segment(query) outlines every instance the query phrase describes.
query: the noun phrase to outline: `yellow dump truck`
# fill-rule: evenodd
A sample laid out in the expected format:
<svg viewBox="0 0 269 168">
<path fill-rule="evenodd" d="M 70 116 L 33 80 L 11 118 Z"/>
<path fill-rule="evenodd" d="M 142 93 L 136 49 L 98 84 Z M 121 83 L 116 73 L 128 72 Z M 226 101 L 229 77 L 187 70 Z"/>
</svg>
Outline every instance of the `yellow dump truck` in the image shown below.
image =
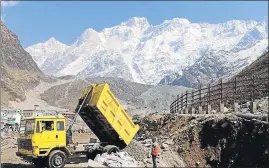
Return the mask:
<svg viewBox="0 0 269 168">
<path fill-rule="evenodd" d="M 93 159 L 98 153 L 108 152 L 108 153 L 120 151 L 129 144 L 139 130 L 139 125 L 134 124 L 132 120 L 116 98 L 111 91 L 107 83 L 100 84 L 94 84 L 91 86 L 84 89 L 80 98 L 76 111 L 76 117 L 67 129 L 65 116 L 39 116 L 26 118 L 21 122 L 20 131 L 20 136 L 18 139 L 18 150 L 15 154 L 26 161 L 32 162 L 36 167 L 63 168 L 68 158 L 75 157 L 78 155 L 84 154 L 89 158 Z M 78 114 L 97 137 L 98 137 L 99 141 L 95 139 L 91 139 L 88 144 L 84 144 L 82 149 L 77 146 L 79 145 L 72 142 L 72 133 L 71 129 L 76 119 Z"/>
</svg>

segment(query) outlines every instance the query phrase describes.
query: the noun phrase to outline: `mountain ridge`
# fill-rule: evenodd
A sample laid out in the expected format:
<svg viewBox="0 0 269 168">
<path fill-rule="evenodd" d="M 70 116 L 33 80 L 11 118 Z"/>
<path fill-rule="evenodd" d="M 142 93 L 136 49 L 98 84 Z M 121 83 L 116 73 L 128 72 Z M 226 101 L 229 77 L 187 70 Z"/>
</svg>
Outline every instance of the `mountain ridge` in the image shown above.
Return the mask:
<svg viewBox="0 0 269 168">
<path fill-rule="evenodd" d="M 79 78 L 92 77 L 117 77 L 144 84 L 158 84 L 164 77 L 185 71 L 195 65 L 199 59 L 201 59 L 206 52 L 214 52 L 216 59 L 224 52 L 230 52 L 224 56 L 232 59 L 231 63 L 246 58 L 246 66 L 264 51 L 268 45 L 268 21 L 264 20 L 259 22 L 251 20 L 246 21 L 238 20 L 234 20 L 218 24 L 200 23 L 192 23 L 188 20 L 184 18 L 175 18 L 171 20 L 166 20 L 158 25 L 151 25 L 145 17 L 140 18 L 134 17 L 113 27 L 104 29 L 98 32 L 90 28 L 86 29 L 76 41 L 72 45 L 63 47 L 53 56 L 46 54 L 39 53 L 33 49 L 33 45 L 25 49 L 34 57 L 41 55 L 49 58 L 46 64 L 39 65 L 42 71 L 48 74 L 58 76 L 75 75 Z M 197 82 L 190 81 L 194 87 Z M 212 76 L 206 74 L 206 80 Z M 226 69 L 231 72 L 231 67 Z M 161 83 L 163 84 L 172 84 L 171 83 Z M 216 66 L 220 64 L 216 63 Z"/>
</svg>

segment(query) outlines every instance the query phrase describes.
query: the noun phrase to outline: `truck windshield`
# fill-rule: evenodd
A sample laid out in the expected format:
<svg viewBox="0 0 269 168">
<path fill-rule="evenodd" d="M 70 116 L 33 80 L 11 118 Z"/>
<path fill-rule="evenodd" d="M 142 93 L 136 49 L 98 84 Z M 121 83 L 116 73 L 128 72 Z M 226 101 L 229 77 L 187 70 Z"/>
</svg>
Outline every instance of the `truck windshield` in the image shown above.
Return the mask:
<svg viewBox="0 0 269 168">
<path fill-rule="evenodd" d="M 25 132 L 25 125 L 26 121 L 24 120 L 22 120 L 20 124 L 20 134 L 24 134 Z"/>
<path fill-rule="evenodd" d="M 26 134 L 33 134 L 34 132 L 34 128 L 35 120 L 27 120 L 26 119 L 25 124 L 24 128 L 23 127 L 20 131 L 22 130 L 22 132 Z M 23 132 L 23 128 L 24 130 Z"/>
</svg>

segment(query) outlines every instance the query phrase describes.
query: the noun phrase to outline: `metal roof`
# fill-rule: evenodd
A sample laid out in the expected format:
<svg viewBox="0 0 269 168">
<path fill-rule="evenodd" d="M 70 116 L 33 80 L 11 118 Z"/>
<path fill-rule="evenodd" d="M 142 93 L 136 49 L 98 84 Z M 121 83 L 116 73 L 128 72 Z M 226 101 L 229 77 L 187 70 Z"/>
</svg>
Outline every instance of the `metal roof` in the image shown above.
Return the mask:
<svg viewBox="0 0 269 168">
<path fill-rule="evenodd" d="M 10 121 L 6 123 L 9 125 L 13 125 L 17 124 L 17 123 L 13 121 Z"/>
<path fill-rule="evenodd" d="M 26 117 L 23 119 L 64 119 L 65 117 L 61 115 L 62 116 L 38 116 Z"/>
</svg>

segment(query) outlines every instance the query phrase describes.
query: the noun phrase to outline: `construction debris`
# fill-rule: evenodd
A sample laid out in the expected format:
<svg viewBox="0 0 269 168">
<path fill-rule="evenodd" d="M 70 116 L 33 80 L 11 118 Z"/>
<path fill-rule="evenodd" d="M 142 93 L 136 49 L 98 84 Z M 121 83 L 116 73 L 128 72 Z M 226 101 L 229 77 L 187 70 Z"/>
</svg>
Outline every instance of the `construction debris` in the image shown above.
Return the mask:
<svg viewBox="0 0 269 168">
<path fill-rule="evenodd" d="M 127 152 L 119 152 L 117 153 L 111 153 L 113 154 L 103 153 L 102 155 L 98 154 L 95 158 L 94 161 L 95 161 L 109 167 L 138 167 L 138 164 L 136 160 L 129 156 Z"/>
</svg>

